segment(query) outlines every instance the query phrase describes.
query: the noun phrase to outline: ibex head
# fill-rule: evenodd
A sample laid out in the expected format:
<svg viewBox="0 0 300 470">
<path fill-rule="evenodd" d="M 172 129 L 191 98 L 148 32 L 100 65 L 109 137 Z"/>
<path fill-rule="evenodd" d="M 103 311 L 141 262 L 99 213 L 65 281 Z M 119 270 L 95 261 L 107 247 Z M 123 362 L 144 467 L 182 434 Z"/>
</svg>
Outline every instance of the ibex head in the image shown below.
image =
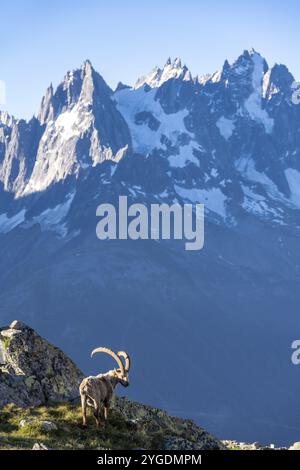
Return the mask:
<svg viewBox="0 0 300 470">
<path fill-rule="evenodd" d="M 108 374 L 116 379 L 116 381 L 125 387 L 129 386 L 129 372 L 131 363 L 129 355 L 125 351 L 120 351 L 116 353 L 109 348 L 102 347 L 92 350 L 91 356 L 98 352 L 106 353 L 113 357 L 118 364 L 118 368 L 109 371 Z M 124 359 L 125 363 L 122 362 L 124 361 L 120 358 Z"/>
</svg>

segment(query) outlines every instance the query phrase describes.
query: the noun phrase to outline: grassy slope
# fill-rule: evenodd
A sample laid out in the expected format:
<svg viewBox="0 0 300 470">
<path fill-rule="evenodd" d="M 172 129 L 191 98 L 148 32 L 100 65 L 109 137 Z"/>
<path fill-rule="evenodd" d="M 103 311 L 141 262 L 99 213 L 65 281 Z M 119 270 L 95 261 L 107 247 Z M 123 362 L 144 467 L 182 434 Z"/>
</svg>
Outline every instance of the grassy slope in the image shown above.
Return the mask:
<svg viewBox="0 0 300 470">
<path fill-rule="evenodd" d="M 81 411 L 80 406 L 68 403 L 62 403 L 28 409 L 21 409 L 14 405 L 8 405 L 0 410 L 0 449 L 31 449 L 35 442 L 41 442 L 51 449 L 95 449 L 99 448 L 112 449 L 124 449 L 143 448 L 152 449 L 161 448 L 164 435 L 160 432 L 151 432 L 145 427 L 137 426 L 132 422 L 125 420 L 121 413 L 115 410 L 111 410 L 109 420 L 106 426 L 96 429 L 93 417 L 89 416 L 89 425 L 87 429 L 82 429 L 80 425 L 81 421 Z M 46 431 L 41 425 L 41 421 L 50 421 L 56 424 L 58 430 Z M 20 428 L 20 422 L 23 418 L 29 423 Z"/>
</svg>

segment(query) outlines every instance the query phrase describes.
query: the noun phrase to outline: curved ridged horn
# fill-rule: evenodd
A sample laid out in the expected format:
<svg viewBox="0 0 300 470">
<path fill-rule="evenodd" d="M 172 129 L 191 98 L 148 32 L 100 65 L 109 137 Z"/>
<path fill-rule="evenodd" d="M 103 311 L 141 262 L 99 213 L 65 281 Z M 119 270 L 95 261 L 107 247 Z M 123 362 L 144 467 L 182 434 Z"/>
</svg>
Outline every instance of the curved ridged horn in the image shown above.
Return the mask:
<svg viewBox="0 0 300 470">
<path fill-rule="evenodd" d="M 124 366 L 119 356 L 114 352 L 111 349 L 103 347 L 99 347 L 99 348 L 94 349 L 91 354 L 91 358 L 95 353 L 100 352 L 102 352 L 108 354 L 114 358 L 122 372 L 123 375 L 125 375 Z"/>
<path fill-rule="evenodd" d="M 119 356 L 124 358 L 125 360 L 125 371 L 128 372 L 129 372 L 131 365 L 131 360 L 129 355 L 124 351 L 120 351 L 116 354 Z"/>
</svg>

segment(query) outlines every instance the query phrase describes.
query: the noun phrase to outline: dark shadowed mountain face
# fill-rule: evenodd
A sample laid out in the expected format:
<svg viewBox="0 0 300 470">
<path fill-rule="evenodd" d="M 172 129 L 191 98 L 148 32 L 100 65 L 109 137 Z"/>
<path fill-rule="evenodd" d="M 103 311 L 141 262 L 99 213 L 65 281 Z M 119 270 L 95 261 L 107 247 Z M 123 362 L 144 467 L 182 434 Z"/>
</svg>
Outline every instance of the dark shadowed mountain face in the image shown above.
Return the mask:
<svg viewBox="0 0 300 470">
<path fill-rule="evenodd" d="M 112 366 L 103 358 L 89 359 L 92 347 L 103 345 L 130 351 L 133 357 L 132 384 L 128 391 L 132 398 L 164 407 L 175 414 L 190 417 L 220 437 L 285 444 L 300 439 L 299 369 L 291 363 L 291 342 L 300 336 L 300 252 L 299 248 L 300 182 L 300 106 L 292 102 L 293 77 L 284 65 L 276 65 L 270 69 L 263 58 L 253 50 L 245 51 L 231 66 L 226 60 L 221 71 L 206 77 L 194 77 L 178 58 L 138 80 L 133 88 L 120 84 L 114 93 L 87 61 L 81 69 L 69 73 L 55 91 L 49 86 L 37 116 L 27 123 L 0 112 L 0 301 L 1 323 L 6 324 L 16 317 L 31 324 L 50 340 L 62 347 L 88 374 Z M 127 195 L 130 201 L 143 203 L 202 202 L 206 208 L 204 249 L 197 252 L 188 252 L 181 241 L 112 240 L 100 242 L 96 236 L 96 208 L 102 202 L 117 202 L 119 195 Z"/>
</svg>

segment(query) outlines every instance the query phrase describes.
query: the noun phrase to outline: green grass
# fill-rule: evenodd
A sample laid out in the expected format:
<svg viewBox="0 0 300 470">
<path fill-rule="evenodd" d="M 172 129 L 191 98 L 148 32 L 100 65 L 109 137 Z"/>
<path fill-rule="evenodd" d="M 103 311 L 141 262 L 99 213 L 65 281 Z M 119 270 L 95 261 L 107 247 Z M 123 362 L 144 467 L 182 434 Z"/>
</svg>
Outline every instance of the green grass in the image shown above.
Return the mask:
<svg viewBox="0 0 300 470">
<path fill-rule="evenodd" d="M 96 428 L 94 418 L 89 416 L 87 429 L 81 428 L 81 409 L 79 405 L 67 403 L 59 403 L 33 408 L 23 409 L 13 405 L 7 405 L 0 410 L 0 449 L 31 449 L 35 442 L 41 442 L 51 449 L 95 449 L 99 448 L 112 449 L 132 449 L 136 448 L 157 449 L 162 448 L 164 436 L 162 432 L 152 432 L 148 430 L 146 425 L 137 425 L 130 421 L 126 421 L 122 414 L 115 410 L 111 410 L 107 424 L 98 429 Z M 41 421 L 50 421 L 56 424 L 58 430 L 45 431 L 41 425 Z M 19 424 L 22 419 L 29 421 L 23 428 Z"/>
<path fill-rule="evenodd" d="M 11 338 L 9 337 L 4 337 L 2 336 L 0 337 L 2 342 L 3 342 L 5 350 L 7 350 L 8 349 L 11 342 Z"/>
</svg>

